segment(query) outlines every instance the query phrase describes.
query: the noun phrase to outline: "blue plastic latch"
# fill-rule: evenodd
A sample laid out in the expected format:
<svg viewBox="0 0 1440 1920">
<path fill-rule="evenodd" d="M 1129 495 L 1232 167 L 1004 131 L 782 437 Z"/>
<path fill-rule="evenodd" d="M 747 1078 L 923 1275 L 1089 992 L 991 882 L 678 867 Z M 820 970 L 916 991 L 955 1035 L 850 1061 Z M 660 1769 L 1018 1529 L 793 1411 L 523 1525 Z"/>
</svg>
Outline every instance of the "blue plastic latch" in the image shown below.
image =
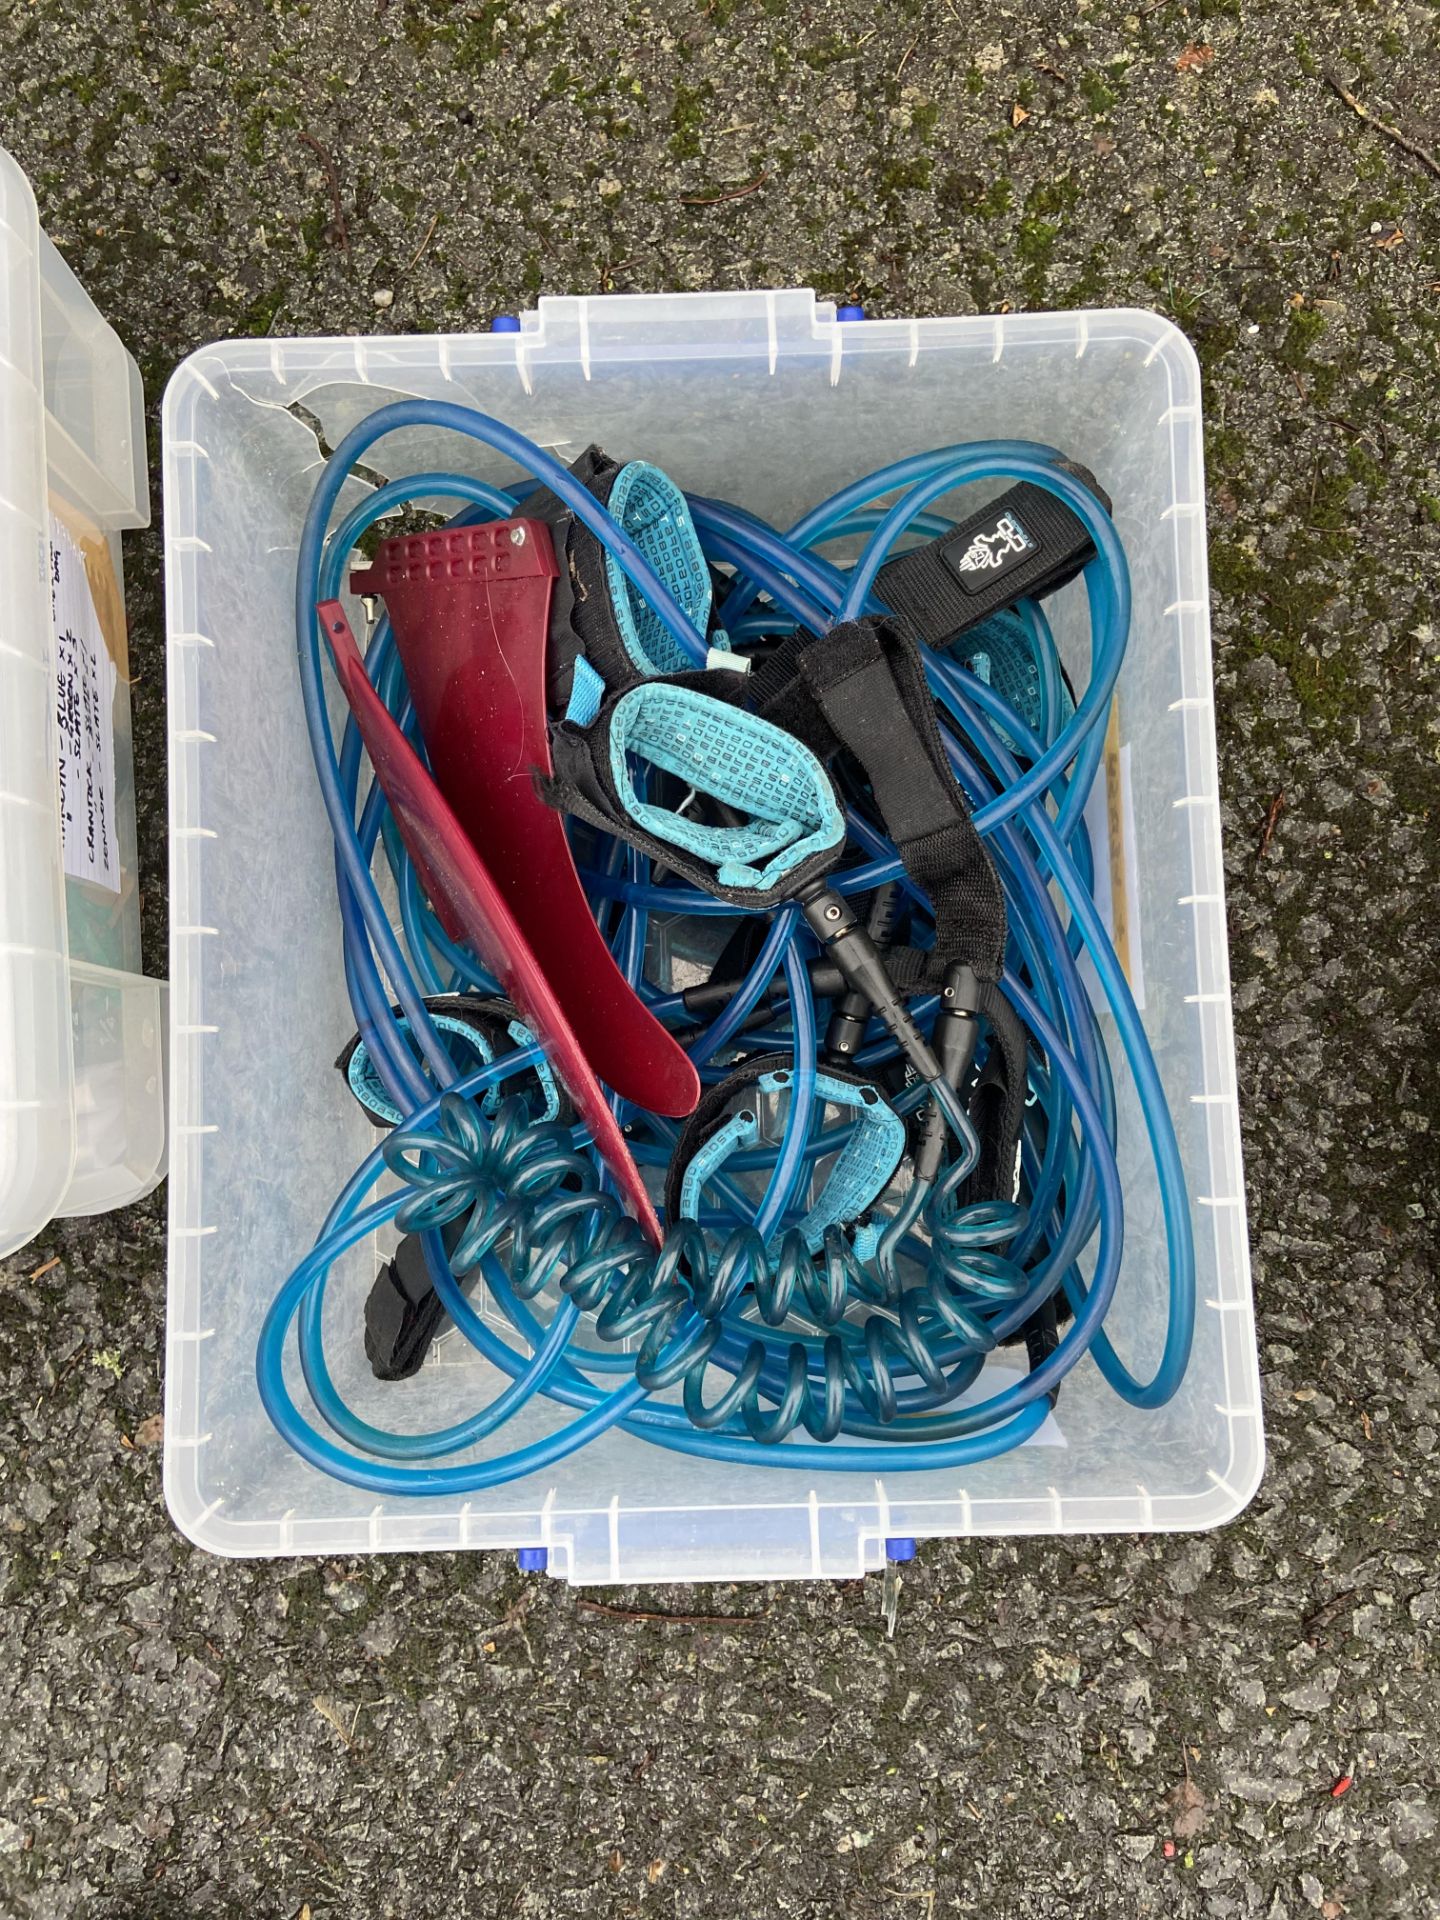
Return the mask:
<svg viewBox="0 0 1440 1920">
<path fill-rule="evenodd" d="M 491 323 L 491 331 L 501 333 L 518 333 L 522 330 L 520 320 L 516 315 L 502 314 L 494 317 Z"/>
<path fill-rule="evenodd" d="M 546 1571 L 548 1562 L 548 1549 L 541 1547 L 523 1547 L 517 1550 L 517 1560 L 520 1571 L 527 1573 Z M 913 1541 L 911 1545 L 913 1551 Z"/>
<path fill-rule="evenodd" d="M 866 317 L 862 306 L 855 304 L 846 304 L 838 307 L 836 311 L 836 320 L 842 322 L 861 321 Z"/>
<path fill-rule="evenodd" d="M 885 1556 L 889 1562 L 907 1562 L 915 1558 L 917 1551 L 917 1543 L 914 1537 L 888 1537 L 885 1542 Z"/>
</svg>

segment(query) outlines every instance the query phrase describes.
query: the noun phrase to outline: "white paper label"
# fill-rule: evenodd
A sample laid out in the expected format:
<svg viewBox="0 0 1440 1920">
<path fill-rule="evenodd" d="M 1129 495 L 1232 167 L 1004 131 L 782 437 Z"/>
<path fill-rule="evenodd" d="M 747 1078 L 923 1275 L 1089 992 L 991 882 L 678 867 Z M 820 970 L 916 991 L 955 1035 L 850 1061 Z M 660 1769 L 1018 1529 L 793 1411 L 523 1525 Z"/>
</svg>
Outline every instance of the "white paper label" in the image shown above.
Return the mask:
<svg viewBox="0 0 1440 1920">
<path fill-rule="evenodd" d="M 122 883 L 116 833 L 115 767 L 113 711 L 117 680 L 115 666 L 105 642 L 81 554 L 64 526 L 52 515 L 50 522 L 52 614 L 57 652 L 57 719 L 64 870 L 67 876 L 90 881 L 118 893 Z"/>
</svg>

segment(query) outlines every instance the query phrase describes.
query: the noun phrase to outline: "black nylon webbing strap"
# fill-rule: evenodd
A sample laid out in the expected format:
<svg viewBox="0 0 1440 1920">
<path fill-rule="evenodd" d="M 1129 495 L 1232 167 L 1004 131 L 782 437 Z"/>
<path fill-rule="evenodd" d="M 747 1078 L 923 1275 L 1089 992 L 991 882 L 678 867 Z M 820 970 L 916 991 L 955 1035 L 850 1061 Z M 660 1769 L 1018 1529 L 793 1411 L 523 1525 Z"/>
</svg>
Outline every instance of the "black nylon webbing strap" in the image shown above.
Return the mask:
<svg viewBox="0 0 1440 1920">
<path fill-rule="evenodd" d="M 824 642 L 803 652 L 799 668 L 835 735 L 864 765 L 879 809 L 896 842 L 923 839 L 956 823 L 958 788 L 939 764 L 939 738 L 935 739 L 936 752 L 917 751 L 917 728 L 898 676 L 908 664 L 905 647 L 886 647 L 885 638 L 874 623 L 854 622 L 832 629 Z"/>
<path fill-rule="evenodd" d="M 1021 482 L 943 535 L 888 561 L 876 574 L 875 593 L 920 639 L 939 648 L 1021 598 L 1038 598 L 1066 584 L 1095 556 L 1094 544 L 1080 520 L 1055 494 L 1029 482 Z M 1063 464 L 1094 493 L 1109 512 L 1110 501 L 1088 470 L 1073 463 Z"/>
<path fill-rule="evenodd" d="M 834 757 L 842 743 L 828 723 L 808 684 L 800 675 L 800 659 L 807 649 L 829 641 L 830 633 L 821 640 L 803 629 L 783 640 L 761 667 L 750 674 L 745 704 L 803 742 L 825 763 Z"/>
<path fill-rule="evenodd" d="M 902 985 L 938 984 L 949 964 L 966 961 L 983 981 L 998 981 L 1003 966 L 1007 917 L 999 877 L 973 826 L 965 798 L 949 767 L 916 643 L 896 622 L 875 616 L 838 625 L 818 640 L 802 635 L 779 650 L 757 677 L 750 696 L 753 709 L 800 737 L 824 760 L 844 747 L 864 768 L 888 833 L 913 879 L 926 890 L 935 908 L 937 936 L 933 954 L 916 957 L 919 977 L 907 981 L 892 964 L 891 975 Z"/>
<path fill-rule="evenodd" d="M 375 1378 L 386 1382 L 411 1378 L 422 1366 L 432 1342 L 448 1316 L 434 1289 L 420 1236 L 405 1235 L 391 1260 L 382 1265 L 367 1297 L 364 1313 L 364 1348 Z M 455 1250 L 465 1226 L 463 1218 L 449 1223 L 441 1230 L 447 1256 Z"/>
<path fill-rule="evenodd" d="M 955 1196 L 959 1208 L 994 1200 L 1005 1201 L 1014 1196 L 1018 1149 L 1028 1087 L 1028 1035 L 1023 1023 L 1000 986 L 984 985 L 980 997 L 980 1009 L 991 1027 L 991 1044 L 987 1060 L 971 1094 L 968 1109 L 980 1141 L 980 1159 Z M 1058 1346 L 1059 1326 L 1072 1317 L 1063 1291 L 1047 1299 L 1006 1344 L 1023 1339 L 1032 1371 Z M 1056 1392 L 1053 1388 L 1049 1399 L 1054 1404 Z"/>
<path fill-rule="evenodd" d="M 956 1196 L 961 1206 L 992 1199 L 1011 1199 L 1014 1189 L 1016 1157 L 1028 1086 L 1028 1042 L 1026 1030 L 999 985 L 982 984 L 979 1010 L 989 1022 L 992 1040 L 989 1056 L 971 1097 L 969 1110 L 981 1143 L 981 1159 Z"/>
</svg>

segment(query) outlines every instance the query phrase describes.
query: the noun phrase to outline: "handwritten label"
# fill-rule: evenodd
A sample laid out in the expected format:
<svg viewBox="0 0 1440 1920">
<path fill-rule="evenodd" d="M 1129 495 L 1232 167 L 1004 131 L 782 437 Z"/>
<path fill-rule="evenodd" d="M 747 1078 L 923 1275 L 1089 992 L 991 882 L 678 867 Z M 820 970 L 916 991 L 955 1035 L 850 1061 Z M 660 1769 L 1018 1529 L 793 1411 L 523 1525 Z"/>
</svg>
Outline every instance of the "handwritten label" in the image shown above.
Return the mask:
<svg viewBox="0 0 1440 1920">
<path fill-rule="evenodd" d="M 56 637 L 57 677 L 57 720 L 64 871 L 69 877 L 92 882 L 118 893 L 122 883 L 116 831 L 115 765 L 113 713 L 117 674 L 101 629 L 82 555 L 65 528 L 52 514 L 50 524 L 52 618 Z"/>
</svg>

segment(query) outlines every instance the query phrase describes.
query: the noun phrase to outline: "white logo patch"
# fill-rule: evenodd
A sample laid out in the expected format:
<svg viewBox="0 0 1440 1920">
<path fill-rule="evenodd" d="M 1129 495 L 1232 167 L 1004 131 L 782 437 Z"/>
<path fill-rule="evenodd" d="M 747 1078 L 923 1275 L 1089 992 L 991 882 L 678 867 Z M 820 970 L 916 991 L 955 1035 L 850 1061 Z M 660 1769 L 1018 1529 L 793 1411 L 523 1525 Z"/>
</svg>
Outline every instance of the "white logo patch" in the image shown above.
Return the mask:
<svg viewBox="0 0 1440 1920">
<path fill-rule="evenodd" d="M 959 571 L 972 573 L 999 570 L 1011 556 L 1029 551 L 1035 544 L 1014 515 L 1007 512 L 999 518 L 993 531 L 976 533 L 964 554 L 956 564 Z"/>
</svg>

